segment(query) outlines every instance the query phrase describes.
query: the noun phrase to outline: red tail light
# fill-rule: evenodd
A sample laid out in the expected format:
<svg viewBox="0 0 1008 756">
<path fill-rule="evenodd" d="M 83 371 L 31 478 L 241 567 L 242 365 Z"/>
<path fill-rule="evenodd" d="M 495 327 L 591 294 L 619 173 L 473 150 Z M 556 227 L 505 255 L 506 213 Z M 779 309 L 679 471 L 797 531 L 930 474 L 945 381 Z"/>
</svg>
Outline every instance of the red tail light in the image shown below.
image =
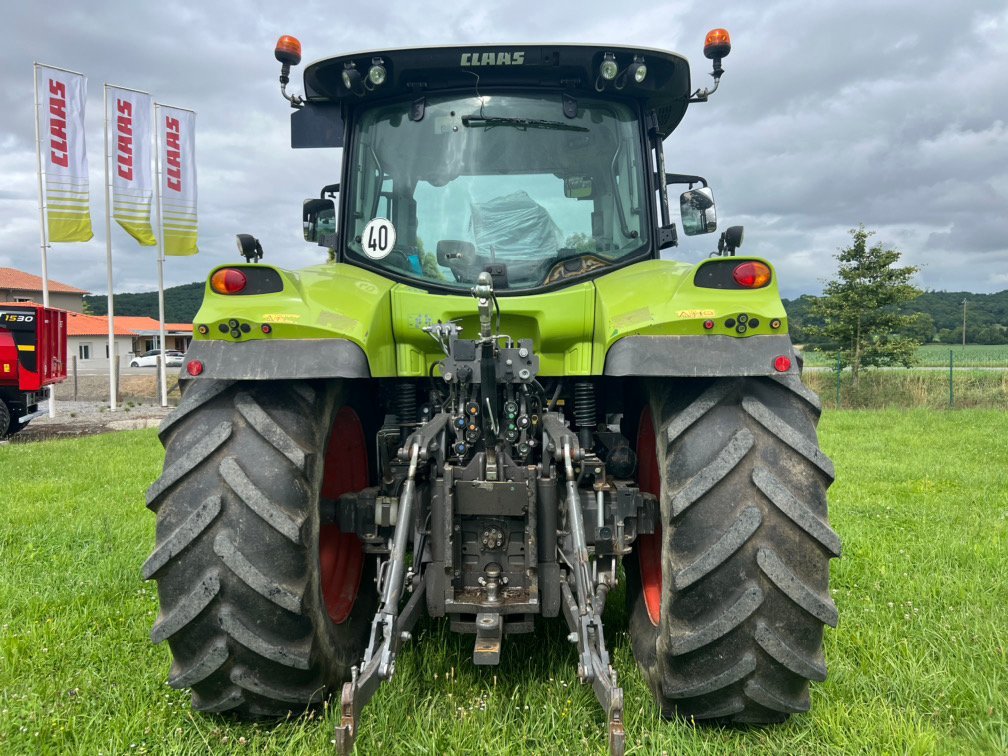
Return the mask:
<svg viewBox="0 0 1008 756">
<path fill-rule="evenodd" d="M 204 370 L 204 366 L 202 362 L 198 360 L 193 360 L 187 363 L 187 371 L 190 376 L 196 377 L 200 375 Z"/>
<path fill-rule="evenodd" d="M 769 267 L 763 263 L 750 261 L 741 264 L 736 267 L 733 272 L 733 278 L 739 285 L 745 288 L 761 288 L 767 285 L 771 279 L 771 273 Z"/>
<path fill-rule="evenodd" d="M 791 359 L 785 355 L 781 355 L 775 358 L 774 367 L 778 372 L 786 372 L 790 370 L 792 365 Z"/>
<path fill-rule="evenodd" d="M 210 283 L 213 290 L 217 293 L 225 295 L 238 293 L 244 290 L 247 284 L 247 277 L 240 269 L 224 268 L 216 272 L 212 275 Z"/>
</svg>

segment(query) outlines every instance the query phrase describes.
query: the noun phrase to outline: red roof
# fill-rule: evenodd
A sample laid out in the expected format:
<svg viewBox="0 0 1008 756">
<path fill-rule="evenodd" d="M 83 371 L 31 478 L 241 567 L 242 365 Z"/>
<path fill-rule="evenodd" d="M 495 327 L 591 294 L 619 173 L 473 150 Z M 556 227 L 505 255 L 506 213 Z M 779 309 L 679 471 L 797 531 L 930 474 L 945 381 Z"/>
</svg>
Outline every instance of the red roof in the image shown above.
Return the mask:
<svg viewBox="0 0 1008 756">
<path fill-rule="evenodd" d="M 0 290 L 5 289 L 30 292 L 43 292 L 43 283 L 41 277 L 11 268 L 0 267 Z M 50 278 L 48 282 L 49 293 L 71 293 L 88 294 L 88 292 L 54 280 Z"/>
<path fill-rule="evenodd" d="M 192 333 L 193 329 L 193 324 L 189 323 L 166 323 L 165 326 L 166 331 Z"/>
<path fill-rule="evenodd" d="M 93 316 L 70 312 L 68 316 L 68 336 L 102 336 L 108 334 L 108 316 Z M 137 331 L 155 331 L 159 329 L 158 321 L 145 316 L 115 316 L 114 321 L 114 336 L 135 336 Z"/>
</svg>

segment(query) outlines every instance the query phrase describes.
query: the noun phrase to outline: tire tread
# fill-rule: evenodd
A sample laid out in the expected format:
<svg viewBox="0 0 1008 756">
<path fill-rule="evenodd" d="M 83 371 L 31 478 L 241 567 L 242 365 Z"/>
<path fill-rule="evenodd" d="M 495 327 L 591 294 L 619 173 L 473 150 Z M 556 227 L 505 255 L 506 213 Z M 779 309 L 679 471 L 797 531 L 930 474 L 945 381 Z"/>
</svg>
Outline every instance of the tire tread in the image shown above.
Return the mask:
<svg viewBox="0 0 1008 756">
<path fill-rule="evenodd" d="M 841 554 L 841 539 L 828 523 L 826 490 L 836 474 L 833 464 L 819 448 L 815 430 L 822 404 L 797 376 L 763 378 L 725 378 L 706 383 L 687 380 L 652 381 L 648 386 L 662 483 L 663 593 L 658 627 L 648 620 L 637 567 L 626 569 L 632 606 L 630 625 L 633 653 L 665 716 L 739 723 L 777 723 L 810 707 L 809 682 L 827 678 L 822 649 L 823 625 L 837 626 L 838 612 L 828 590 L 829 560 Z"/>
</svg>

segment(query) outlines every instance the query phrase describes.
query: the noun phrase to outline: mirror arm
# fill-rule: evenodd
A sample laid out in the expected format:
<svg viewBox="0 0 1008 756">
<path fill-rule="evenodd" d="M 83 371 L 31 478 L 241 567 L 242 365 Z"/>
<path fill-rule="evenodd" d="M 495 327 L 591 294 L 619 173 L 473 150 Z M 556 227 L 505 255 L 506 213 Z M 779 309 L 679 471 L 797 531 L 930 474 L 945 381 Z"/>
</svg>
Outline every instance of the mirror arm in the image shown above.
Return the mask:
<svg viewBox="0 0 1008 756">
<path fill-rule="evenodd" d="M 665 178 L 666 184 L 670 184 L 674 183 L 681 184 L 688 184 L 690 189 L 692 189 L 693 184 L 700 183 L 703 188 L 708 188 L 708 181 L 703 176 L 684 174 L 665 174 Z"/>
</svg>

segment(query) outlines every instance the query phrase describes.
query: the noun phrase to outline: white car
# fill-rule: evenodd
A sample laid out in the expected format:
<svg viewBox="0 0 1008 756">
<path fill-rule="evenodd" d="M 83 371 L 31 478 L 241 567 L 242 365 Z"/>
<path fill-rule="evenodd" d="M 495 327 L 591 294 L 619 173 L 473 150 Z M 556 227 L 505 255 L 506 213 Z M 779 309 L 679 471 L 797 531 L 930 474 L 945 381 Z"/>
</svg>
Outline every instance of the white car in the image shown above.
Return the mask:
<svg viewBox="0 0 1008 756">
<path fill-rule="evenodd" d="M 130 367 L 157 367 L 157 357 L 162 353 L 160 349 L 152 349 L 141 355 L 135 356 L 130 363 Z M 183 357 L 183 353 L 178 351 L 168 350 L 165 354 L 165 363 L 167 367 L 177 367 L 182 365 Z"/>
</svg>

